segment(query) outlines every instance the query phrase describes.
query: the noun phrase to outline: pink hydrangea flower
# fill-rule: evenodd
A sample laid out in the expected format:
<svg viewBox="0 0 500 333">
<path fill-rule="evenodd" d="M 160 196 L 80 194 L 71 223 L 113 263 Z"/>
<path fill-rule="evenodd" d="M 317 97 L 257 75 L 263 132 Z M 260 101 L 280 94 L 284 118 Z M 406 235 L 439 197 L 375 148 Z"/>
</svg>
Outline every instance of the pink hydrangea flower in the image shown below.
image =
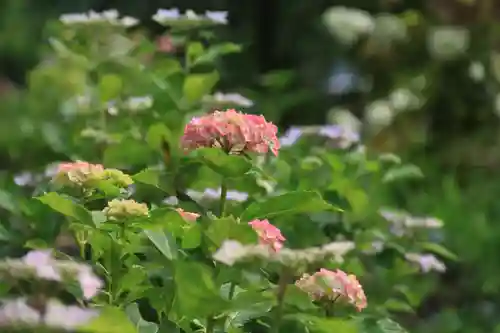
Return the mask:
<svg viewBox="0 0 500 333">
<path fill-rule="evenodd" d="M 345 301 L 355 306 L 358 312 L 367 307 L 367 300 L 362 286 L 354 275 L 349 275 L 341 270 L 331 271 L 323 268 L 319 271 L 312 275 L 304 274 L 302 278 L 295 283 L 298 287 L 309 294 L 314 300 L 327 299 L 336 301 L 341 300 Z"/>
<path fill-rule="evenodd" d="M 249 221 L 249 225 L 255 230 L 259 237 L 259 241 L 261 244 L 268 245 L 273 251 L 277 252 L 283 247 L 283 243 L 286 239 L 281 233 L 280 229 L 271 224 L 270 224 L 268 220 L 259 220 L 257 219 L 250 222 Z"/>
<path fill-rule="evenodd" d="M 177 208 L 176 210 L 185 221 L 190 222 L 195 222 L 200 216 L 200 214 L 185 211 L 181 208 Z"/>
<path fill-rule="evenodd" d="M 246 114 L 238 112 L 233 109 L 225 111 L 216 111 L 198 118 L 194 118 L 186 125 L 183 136 L 181 140 L 181 145 L 186 151 L 194 150 L 201 147 L 220 147 L 230 153 L 250 152 L 264 154 L 270 151 L 276 156 L 280 147 L 279 141 L 277 137 L 277 128 L 274 124 L 267 122 L 263 116 Z"/>
<path fill-rule="evenodd" d="M 102 178 L 104 171 L 104 167 L 99 164 L 92 164 L 87 162 L 81 161 L 72 162 L 62 163 L 58 165 L 56 176 L 54 177 L 54 181 L 58 183 L 69 185 L 75 185 L 82 186 L 87 182 L 96 179 Z"/>
</svg>

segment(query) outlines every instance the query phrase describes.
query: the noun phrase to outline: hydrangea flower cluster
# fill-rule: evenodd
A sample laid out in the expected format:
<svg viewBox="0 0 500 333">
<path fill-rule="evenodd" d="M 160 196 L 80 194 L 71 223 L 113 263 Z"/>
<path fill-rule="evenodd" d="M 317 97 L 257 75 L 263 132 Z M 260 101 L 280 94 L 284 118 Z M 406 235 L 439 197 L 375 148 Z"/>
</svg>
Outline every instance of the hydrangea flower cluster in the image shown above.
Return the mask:
<svg viewBox="0 0 500 333">
<path fill-rule="evenodd" d="M 305 274 L 296 282 L 296 286 L 309 294 L 311 298 L 318 301 L 323 300 L 335 301 L 340 300 L 354 305 L 359 312 L 367 306 L 367 300 L 363 288 L 354 275 L 349 275 L 341 270 L 331 271 L 323 268 L 312 275 Z"/>
<path fill-rule="evenodd" d="M 286 239 L 281 233 L 280 229 L 271 224 L 270 224 L 268 220 L 254 220 L 248 223 L 255 230 L 259 237 L 260 244 L 266 245 L 275 252 L 279 251 L 283 247 L 283 243 Z"/>
<path fill-rule="evenodd" d="M 30 252 L 20 259 L 10 259 L 0 262 L 0 277 L 4 278 L 7 277 L 15 279 L 52 281 L 60 284 L 66 282 L 77 281 L 82 293 L 84 299 L 88 300 L 96 296 L 102 288 L 103 284 L 101 280 L 95 275 L 90 267 L 86 265 L 67 260 L 57 260 L 52 257 L 52 251 L 48 250 L 35 250 Z"/>
<path fill-rule="evenodd" d="M 108 206 L 103 209 L 103 213 L 111 220 L 120 220 L 133 217 L 139 217 L 148 216 L 149 212 L 148 206 L 143 203 L 139 203 L 134 200 L 114 199 L 109 201 L 107 205 Z"/>
<path fill-rule="evenodd" d="M 109 181 L 114 185 L 123 188 L 130 186 L 133 182 L 131 177 L 116 169 L 106 169 L 100 164 L 93 164 L 82 161 L 78 161 L 74 162 L 68 162 L 59 164 L 56 175 L 53 179 L 54 183 L 61 185 L 91 188 L 97 181 Z"/>
<path fill-rule="evenodd" d="M 177 7 L 170 9 L 158 9 L 156 13 L 152 17 L 152 19 L 160 24 L 167 25 L 175 26 L 192 25 L 197 25 L 220 24 L 224 25 L 228 23 L 228 13 L 224 11 L 205 11 L 205 15 L 198 14 L 192 10 L 188 9 L 183 16 Z"/>
<path fill-rule="evenodd" d="M 76 306 L 67 306 L 55 299 L 51 299 L 46 302 L 43 313 L 31 306 L 26 298 L 19 298 L 12 300 L 4 300 L 0 301 L 0 328 L 8 329 L 14 327 L 31 327 L 40 329 L 47 328 L 68 331 L 74 331 L 99 315 L 99 311 L 94 309 L 87 309 Z"/>
<path fill-rule="evenodd" d="M 219 147 L 230 153 L 245 153 L 249 152 L 254 153 L 264 154 L 270 151 L 277 156 L 280 145 L 277 136 L 277 128 L 274 124 L 267 122 L 263 116 L 253 115 L 240 113 L 233 109 L 225 111 L 214 111 L 213 113 L 192 119 L 185 127 L 184 134 L 181 140 L 181 145 L 185 150 L 189 151 L 204 147 Z"/>
<path fill-rule="evenodd" d="M 69 13 L 61 15 L 59 19 L 62 23 L 67 25 L 78 24 L 87 24 L 106 23 L 118 26 L 131 27 L 137 25 L 140 21 L 134 17 L 126 16 L 119 18 L 120 14 L 116 9 L 111 9 L 113 10 L 104 11 L 100 13 L 91 10 L 87 13 Z"/>
</svg>

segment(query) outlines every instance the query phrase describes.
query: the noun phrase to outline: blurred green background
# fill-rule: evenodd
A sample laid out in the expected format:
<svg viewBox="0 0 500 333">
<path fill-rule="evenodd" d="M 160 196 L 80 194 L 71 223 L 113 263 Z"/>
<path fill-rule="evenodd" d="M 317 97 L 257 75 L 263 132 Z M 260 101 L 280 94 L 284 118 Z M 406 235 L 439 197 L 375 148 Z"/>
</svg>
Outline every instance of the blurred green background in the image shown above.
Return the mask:
<svg viewBox="0 0 500 333">
<path fill-rule="evenodd" d="M 434 295 L 428 297 L 418 311 L 419 322 L 414 329 L 424 332 L 500 332 L 500 205 L 496 203 L 500 188 L 500 177 L 497 170 L 500 165 L 499 132 L 500 100 L 500 2 L 496 0 L 347 0 L 343 1 L 263 0 L 188 0 L 179 1 L 85 0 L 0 0 L 0 169 L 5 173 L 45 165 L 60 156 L 49 124 L 43 124 L 43 109 L 38 119 L 25 120 L 28 110 L 38 107 L 19 98 L 19 92 L 29 83 L 29 73 L 41 60 L 42 51 L 46 46 L 45 23 L 63 13 L 115 8 L 124 14 L 140 18 L 150 35 L 155 36 L 163 30 L 149 18 L 160 8 L 177 7 L 181 9 L 230 11 L 230 25 L 217 32 L 222 38 L 243 45 L 243 53 L 227 56 L 222 63 L 222 80 L 218 88 L 239 92 L 255 101 L 257 110 L 284 129 L 290 126 L 344 122 L 359 126 L 369 150 L 394 152 L 421 167 L 426 175 L 424 180 L 404 183 L 395 189 L 381 191 L 380 195 L 408 210 L 436 215 L 445 221 L 445 243 L 461 260 L 449 267 Z"/>
</svg>

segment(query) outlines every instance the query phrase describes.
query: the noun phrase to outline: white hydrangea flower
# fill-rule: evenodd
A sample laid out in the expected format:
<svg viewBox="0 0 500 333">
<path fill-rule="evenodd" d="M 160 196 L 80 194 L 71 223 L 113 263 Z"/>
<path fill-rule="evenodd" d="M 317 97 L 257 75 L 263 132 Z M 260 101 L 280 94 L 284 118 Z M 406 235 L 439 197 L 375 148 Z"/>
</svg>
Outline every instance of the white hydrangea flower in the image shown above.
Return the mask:
<svg viewBox="0 0 500 333">
<path fill-rule="evenodd" d="M 368 105 L 365 111 L 365 116 L 368 123 L 373 126 L 378 127 L 383 127 L 389 125 L 392 121 L 394 117 L 394 110 L 389 102 L 385 100 L 378 100 L 373 102 Z"/>
<path fill-rule="evenodd" d="M 124 106 L 128 109 L 134 111 L 138 111 L 148 109 L 152 107 L 154 101 L 152 97 L 148 95 L 149 96 L 134 96 L 129 98 L 124 102 Z"/>
<path fill-rule="evenodd" d="M 375 23 L 373 18 L 368 12 L 354 8 L 338 7 L 332 7 L 323 14 L 323 20 L 330 33 L 342 43 L 348 45 L 352 45 L 363 35 L 372 33 L 375 27 Z"/>
<path fill-rule="evenodd" d="M 485 69 L 484 65 L 481 62 L 475 61 L 470 64 L 468 71 L 469 77 L 475 82 L 480 82 L 484 80 L 485 76 Z"/>
<path fill-rule="evenodd" d="M 408 253 L 404 256 L 407 260 L 416 264 L 419 266 L 422 272 L 427 273 L 434 271 L 441 273 L 446 272 L 446 267 L 444 263 L 431 254 Z"/>
<path fill-rule="evenodd" d="M 393 41 L 401 41 L 407 38 L 407 28 L 403 20 L 398 17 L 394 15 L 388 14 L 381 14 L 375 17 L 375 24 L 374 28 L 373 35 L 379 42 L 385 43 L 389 43 Z"/>
<path fill-rule="evenodd" d="M 206 11 L 204 15 L 202 14 L 198 14 L 194 11 L 190 9 L 185 11 L 184 16 L 180 13 L 179 9 L 175 8 L 170 9 L 158 9 L 156 13 L 152 17 L 153 20 L 160 24 L 165 25 L 186 25 L 215 24 L 228 24 L 228 13 L 224 11 Z"/>
<path fill-rule="evenodd" d="M 406 88 L 398 88 L 391 92 L 388 98 L 393 108 L 398 111 L 414 110 L 419 108 L 422 103 L 420 98 L 414 93 L 410 90 Z"/>
<path fill-rule="evenodd" d="M 210 96 L 205 96 L 204 101 L 209 104 L 226 105 L 232 105 L 242 107 L 251 107 L 254 105 L 253 101 L 237 93 L 227 93 L 217 92 Z"/>
<path fill-rule="evenodd" d="M 445 26 L 440 27 L 436 27 L 430 30 L 427 40 L 427 45 L 430 53 L 435 59 L 448 60 L 453 59 L 461 55 L 467 51 L 470 43 L 470 33 L 468 29 L 463 27 Z"/>
<path fill-rule="evenodd" d="M 119 26 L 129 27 L 137 25 L 140 21 L 138 19 L 128 16 L 123 17 L 119 19 L 120 13 L 115 9 L 105 11 L 101 12 L 96 12 L 92 10 L 86 13 L 70 13 L 61 15 L 59 18 L 62 23 L 67 25 L 80 24 L 87 24 L 106 23 Z"/>
</svg>

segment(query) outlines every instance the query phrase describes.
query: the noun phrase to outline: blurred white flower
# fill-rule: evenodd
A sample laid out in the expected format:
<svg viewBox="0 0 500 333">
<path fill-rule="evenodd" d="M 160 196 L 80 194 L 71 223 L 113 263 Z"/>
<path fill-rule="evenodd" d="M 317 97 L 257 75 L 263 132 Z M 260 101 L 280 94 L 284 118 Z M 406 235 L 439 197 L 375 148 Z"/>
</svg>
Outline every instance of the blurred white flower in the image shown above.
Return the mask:
<svg viewBox="0 0 500 333">
<path fill-rule="evenodd" d="M 400 111 L 413 110 L 418 109 L 421 105 L 421 101 L 419 97 L 414 93 L 410 90 L 405 88 L 398 88 L 390 93 L 388 98 L 392 106 L 396 111 Z"/>
<path fill-rule="evenodd" d="M 183 16 L 177 8 L 173 8 L 171 9 L 158 9 L 156 13 L 152 17 L 152 19 L 160 24 L 165 25 L 172 25 L 189 23 L 202 24 L 228 24 L 228 18 L 227 20 L 228 13 L 224 11 L 206 11 L 205 15 L 199 14 L 190 9 L 186 10 L 185 14 Z"/>
<path fill-rule="evenodd" d="M 485 69 L 484 65 L 481 62 L 475 61 L 470 64 L 468 71 L 469 77 L 475 82 L 480 82 L 484 80 L 485 76 Z"/>
<path fill-rule="evenodd" d="M 323 14 L 323 21 L 330 33 L 342 43 L 348 45 L 352 45 L 363 35 L 369 34 L 375 29 L 375 23 L 373 18 L 368 12 L 353 8 L 339 7 L 332 7 Z"/>
<path fill-rule="evenodd" d="M 444 263 L 431 254 L 408 253 L 404 256 L 407 260 L 416 264 L 419 266 L 422 272 L 427 273 L 433 271 L 442 273 L 446 271 L 446 267 Z"/>
<path fill-rule="evenodd" d="M 44 320 L 44 324 L 50 327 L 57 328 L 61 328 L 69 331 L 73 331 L 79 327 L 86 324 L 91 320 L 95 318 L 99 315 L 99 311 L 92 309 L 87 309 L 76 306 L 67 306 L 56 300 L 50 300 L 46 306 Z"/>
<path fill-rule="evenodd" d="M 496 95 L 494 103 L 494 112 L 499 118 L 500 116 L 500 93 Z"/>
<path fill-rule="evenodd" d="M 394 117 L 394 110 L 392 107 L 391 103 L 385 100 L 378 100 L 371 103 L 366 107 L 365 114 L 366 119 L 369 125 L 376 127 L 383 127 L 389 125 L 392 121 Z"/>
<path fill-rule="evenodd" d="M 22 260 L 26 265 L 34 268 L 36 272 L 37 277 L 41 279 L 56 281 L 61 281 L 61 275 L 57 270 L 55 266 L 56 263 L 52 257 L 52 252 L 49 250 L 39 250 L 35 251 L 31 251 L 24 256 Z"/>
<path fill-rule="evenodd" d="M 334 108 L 328 111 L 328 118 L 329 122 L 336 124 L 349 131 L 356 133 L 361 133 L 362 123 L 352 112 L 345 108 Z"/>
<path fill-rule="evenodd" d="M 235 93 L 227 93 L 225 94 L 220 92 L 216 92 L 213 96 L 213 97 L 216 102 L 227 103 L 233 103 L 239 106 L 247 107 L 251 107 L 255 104 L 251 100 L 239 94 Z"/>
<path fill-rule="evenodd" d="M 176 8 L 172 8 L 174 9 L 158 9 L 157 11 L 152 17 L 153 20 L 161 24 L 162 23 L 167 22 L 172 20 L 176 20 L 180 18 L 180 11 Z"/>
<path fill-rule="evenodd" d="M 284 135 L 279 138 L 280 144 L 283 147 L 287 147 L 291 146 L 296 143 L 298 139 L 302 136 L 303 132 L 301 128 L 293 126 L 288 129 L 284 134 Z"/>
<path fill-rule="evenodd" d="M 174 206 L 178 205 L 179 201 L 177 197 L 175 196 L 169 196 L 163 200 L 163 203 Z"/>
<path fill-rule="evenodd" d="M 119 12 L 115 9 L 104 11 L 99 13 L 92 10 L 86 13 L 70 13 L 61 15 L 59 18 L 62 23 L 67 25 L 78 24 L 108 23 L 113 25 L 117 25 L 126 27 L 130 27 L 138 24 L 139 20 L 135 18 L 128 16 L 119 19 Z"/>
<path fill-rule="evenodd" d="M 224 24 L 228 24 L 228 12 L 224 11 L 206 11 L 205 14 L 206 18 L 207 18 L 213 22 L 215 23 Z"/>
<path fill-rule="evenodd" d="M 437 59 L 446 60 L 454 59 L 467 51 L 470 43 L 470 33 L 468 29 L 463 27 L 445 26 L 440 27 L 435 27 L 431 29 L 427 38 L 427 46 L 431 55 Z"/>
<path fill-rule="evenodd" d="M 26 299 L 22 298 L 13 300 L 3 301 L 3 303 L 0 307 L 0 327 L 6 327 L 18 325 L 34 325 L 38 324 L 41 320 L 41 314 L 37 311 L 28 305 Z"/>
<path fill-rule="evenodd" d="M 404 21 L 398 17 L 394 15 L 388 14 L 381 14 L 375 17 L 375 24 L 372 36 L 380 43 L 389 43 L 395 41 L 401 41 L 407 38 L 407 28 Z"/>
<path fill-rule="evenodd" d="M 92 269 L 88 266 L 79 266 L 78 279 L 83 295 L 84 299 L 91 299 L 99 292 L 103 285 L 102 281 L 93 273 Z"/>
<path fill-rule="evenodd" d="M 88 18 L 87 14 L 83 13 L 70 13 L 68 14 L 64 14 L 59 17 L 60 21 L 63 23 L 68 25 L 73 24 L 78 24 L 87 23 L 89 18 Z"/>
<path fill-rule="evenodd" d="M 151 108 L 153 104 L 154 100 L 151 96 L 136 96 L 128 98 L 124 103 L 124 106 L 128 109 L 132 111 L 139 111 Z"/>
<path fill-rule="evenodd" d="M 120 21 L 121 25 L 125 27 L 131 27 L 136 25 L 139 24 L 139 20 L 133 17 L 127 16 L 126 16 L 120 19 Z"/>
</svg>

